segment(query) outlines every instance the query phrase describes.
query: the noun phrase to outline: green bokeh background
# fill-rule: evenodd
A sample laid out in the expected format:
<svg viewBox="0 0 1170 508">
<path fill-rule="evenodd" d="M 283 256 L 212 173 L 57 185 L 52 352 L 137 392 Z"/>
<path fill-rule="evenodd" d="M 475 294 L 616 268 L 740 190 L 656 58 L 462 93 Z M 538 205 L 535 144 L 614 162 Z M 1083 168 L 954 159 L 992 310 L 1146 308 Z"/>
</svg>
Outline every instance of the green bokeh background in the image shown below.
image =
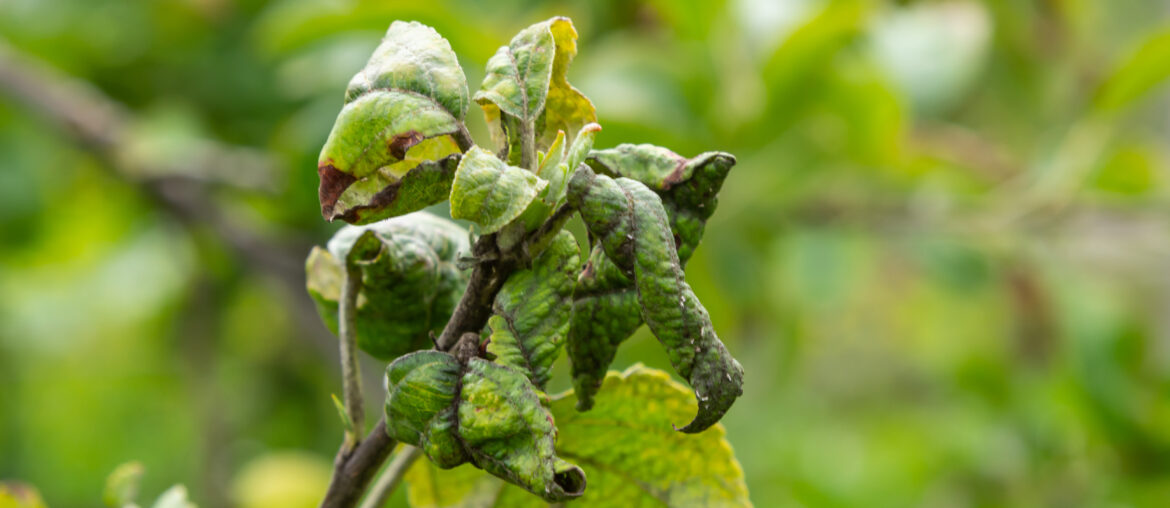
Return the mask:
<svg viewBox="0 0 1170 508">
<path fill-rule="evenodd" d="M 570 15 L 580 33 L 580 53 L 568 77 L 596 103 L 603 127 L 596 146 L 648 141 L 690 156 L 707 150 L 728 150 L 740 158 L 687 275 L 721 336 L 747 370 L 745 393 L 723 420 L 757 506 L 1170 506 L 1170 104 L 1160 84 L 1170 76 L 1170 7 L 1150 0 L 947 1 L 775 0 L 428 1 L 282 0 L 2 0 L 0 4 L 0 43 L 93 87 L 129 109 L 132 129 L 117 161 L 95 157 L 66 130 L 0 89 L 0 479 L 35 484 L 51 507 L 96 506 L 106 474 L 123 461 L 140 460 L 145 467 L 144 502 L 173 483 L 185 483 L 200 506 L 314 506 L 342 431 L 329 395 L 340 391 L 334 342 L 312 313 L 296 264 L 338 227 L 321 221 L 316 198 L 316 156 L 340 107 L 344 88 L 394 18 L 430 24 L 450 40 L 475 90 L 488 57 L 518 29 L 553 15 Z M 200 209 L 245 235 L 232 241 L 204 222 L 181 221 L 144 190 L 159 178 L 204 190 Z M 615 369 L 638 361 L 669 369 L 664 353 L 644 329 L 621 350 Z M 234 146 L 242 155 L 193 175 L 189 164 L 211 142 Z M 367 358 L 364 364 L 371 420 L 377 413 L 381 366 Z M 472 111 L 471 132 L 487 143 L 482 118 Z M 279 249 L 242 256 L 258 239 Z M 563 358 L 552 388 L 569 387 Z M 169 167 L 162 175 L 127 170 Z"/>
</svg>

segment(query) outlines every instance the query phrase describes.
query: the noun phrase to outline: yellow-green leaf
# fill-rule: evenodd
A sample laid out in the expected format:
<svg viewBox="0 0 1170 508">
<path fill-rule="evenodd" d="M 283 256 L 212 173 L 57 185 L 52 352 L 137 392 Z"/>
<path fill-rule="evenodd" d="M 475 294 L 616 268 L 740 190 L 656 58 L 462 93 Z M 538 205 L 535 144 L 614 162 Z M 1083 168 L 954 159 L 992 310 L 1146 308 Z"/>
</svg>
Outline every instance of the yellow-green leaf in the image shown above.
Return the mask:
<svg viewBox="0 0 1170 508">
<path fill-rule="evenodd" d="M 699 434 L 683 434 L 671 431 L 669 425 L 694 413 L 695 403 L 684 386 L 672 381 L 666 373 L 637 365 L 622 373 L 611 372 L 606 378 L 593 411 L 581 414 L 575 411 L 576 400 L 572 392 L 555 397 L 550 408 L 559 431 L 556 449 L 558 454 L 581 465 L 590 479 L 588 488 L 576 504 L 593 507 L 689 507 L 693 506 L 744 507 L 751 506 L 742 470 L 725 438 L 722 426 L 716 425 Z M 407 472 L 408 500 L 414 508 L 467 507 L 487 508 L 547 506 L 542 500 L 466 465 L 443 471 L 425 461 L 419 461 Z"/>
</svg>

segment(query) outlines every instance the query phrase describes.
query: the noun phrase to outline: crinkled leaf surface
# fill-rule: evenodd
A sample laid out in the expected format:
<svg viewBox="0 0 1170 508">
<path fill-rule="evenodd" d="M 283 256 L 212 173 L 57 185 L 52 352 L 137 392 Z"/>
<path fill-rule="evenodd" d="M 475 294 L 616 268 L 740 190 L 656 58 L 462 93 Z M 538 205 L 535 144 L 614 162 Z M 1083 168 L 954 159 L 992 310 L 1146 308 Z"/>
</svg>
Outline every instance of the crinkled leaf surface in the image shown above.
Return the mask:
<svg viewBox="0 0 1170 508">
<path fill-rule="evenodd" d="M 565 500 L 579 496 L 586 485 L 581 469 L 558 458 L 554 449 L 556 431 L 551 417 L 534 388 L 522 372 L 478 358 L 472 358 L 463 365 L 451 354 L 433 351 L 420 351 L 399 358 L 388 367 L 386 378 L 387 395 L 386 412 L 388 435 L 400 441 L 417 446 L 439 467 L 450 468 L 467 461 L 489 473 L 521 487 L 549 502 Z"/>
<path fill-rule="evenodd" d="M 575 411 L 576 400 L 572 392 L 555 397 L 550 408 L 560 430 L 556 445 L 558 454 L 581 465 L 589 476 L 589 486 L 577 504 L 584 506 L 643 507 L 679 507 L 702 506 L 742 507 L 751 506 L 741 470 L 719 424 L 697 435 L 680 434 L 669 429 L 669 424 L 694 414 L 695 403 L 685 387 L 670 380 L 666 373 L 637 365 L 620 374 L 612 372 L 607 376 L 593 411 L 581 414 Z M 467 466 L 442 471 L 426 461 L 418 461 L 406 475 L 409 503 L 416 508 L 467 507 L 491 508 L 530 506 L 545 506 L 544 502 L 524 491 Z"/>
<path fill-rule="evenodd" d="M 318 164 L 320 183 L 319 194 L 323 214 L 328 220 L 341 219 L 353 223 L 366 223 L 415 211 L 446 198 L 460 149 L 451 136 L 464 128 L 461 122 L 468 104 L 466 81 L 449 44 L 432 29 L 417 23 L 395 22 L 363 70 L 352 79 L 346 93 L 346 102 L 321 152 Z"/>
<path fill-rule="evenodd" d="M 464 119 L 469 103 L 466 79 L 455 54 L 446 40 L 431 27 L 412 21 L 394 21 L 365 67 L 351 79 L 346 91 L 346 103 L 372 90 L 383 89 L 395 89 L 418 93 L 433 99 L 459 120 Z"/>
<path fill-rule="evenodd" d="M 684 432 L 699 432 L 717 422 L 742 392 L 742 368 L 717 337 L 706 311 L 685 280 L 667 217 L 660 198 L 643 184 L 627 178 L 612 179 L 581 166 L 569 183 L 569 203 L 579 210 L 588 230 L 598 238 L 605 255 L 634 281 L 643 319 L 665 348 L 675 369 L 691 384 L 699 401 L 699 412 L 693 421 L 680 430 Z"/>
<path fill-rule="evenodd" d="M 450 195 L 452 218 L 469 220 L 481 226 L 481 233 L 495 232 L 519 216 L 546 186 L 547 182 L 529 171 L 506 164 L 490 152 L 479 147 L 472 147 L 465 155 L 457 168 Z"/>
<path fill-rule="evenodd" d="M 470 252 L 466 231 L 452 222 L 425 212 L 417 212 L 365 226 L 347 226 L 338 231 L 330 241 L 326 250 L 315 246 L 306 262 L 307 288 L 327 326 L 337 333 L 338 305 L 345 272 L 343 261 L 348 258 L 360 268 L 363 281 L 357 304 L 357 343 L 360 349 L 377 358 L 387 360 L 431 345 L 429 334 L 440 332 L 465 289 L 468 274 L 456 267 L 455 261 L 460 254 Z M 361 255 L 355 255 L 354 250 L 362 250 Z"/>
<path fill-rule="evenodd" d="M 667 149 L 645 144 L 637 145 L 624 144 L 612 149 L 591 151 L 587 163 L 598 172 L 616 177 L 621 176 L 640 181 L 660 196 L 674 236 L 680 263 L 684 267 L 700 241 L 707 221 L 717 206 L 717 194 L 735 161 L 732 155 L 720 152 L 708 152 L 687 160 Z M 614 359 L 618 346 L 643 323 L 634 282 L 607 258 L 600 244 L 591 253 L 588 263 L 579 280 L 575 294 L 574 310 L 568 343 L 568 352 L 571 359 L 574 383 L 581 410 L 588 409 L 608 366 Z"/>
<path fill-rule="evenodd" d="M 534 261 L 532 267 L 513 274 L 497 294 L 493 307 L 494 314 L 487 323 L 492 332 L 488 350 L 497 356 L 497 362 L 524 373 L 536 387 L 543 390 L 550 375 L 550 369 L 564 344 L 572 302 L 571 298 L 580 266 L 579 247 L 571 232 L 561 230 L 551 243 Z"/>
<path fill-rule="evenodd" d="M 502 46 L 488 62 L 481 90 L 473 97 L 483 108 L 494 139 L 508 150 L 510 163 L 518 164 L 517 148 L 520 136 L 535 135 L 538 149 L 544 150 L 553 144 L 558 131 L 563 131 L 571 137 L 586 125 L 597 120 L 594 106 L 583 94 L 568 83 L 566 75 L 568 67 L 576 53 L 577 32 L 568 18 L 556 17 L 527 27 L 517 34 L 507 46 Z"/>
</svg>

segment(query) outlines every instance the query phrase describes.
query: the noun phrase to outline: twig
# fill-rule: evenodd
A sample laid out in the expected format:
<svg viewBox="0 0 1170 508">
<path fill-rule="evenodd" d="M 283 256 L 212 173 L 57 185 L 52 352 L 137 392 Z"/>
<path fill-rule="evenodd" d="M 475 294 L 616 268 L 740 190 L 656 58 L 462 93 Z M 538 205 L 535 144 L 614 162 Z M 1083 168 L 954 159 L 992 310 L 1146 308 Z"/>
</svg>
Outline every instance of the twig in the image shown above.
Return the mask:
<svg viewBox="0 0 1170 508">
<path fill-rule="evenodd" d="M 364 411 L 356 342 L 357 299 L 362 286 L 362 274 L 360 269 L 347 263 L 345 278 L 343 282 L 343 292 L 339 307 L 339 341 L 341 368 L 343 380 L 343 396 L 347 418 L 344 444 L 342 450 L 346 455 L 357 445 L 364 430 Z"/>
<path fill-rule="evenodd" d="M 387 501 L 397 487 L 401 483 L 406 472 L 414 462 L 422 456 L 421 449 L 408 445 L 403 445 L 403 447 L 371 488 L 365 500 L 361 503 L 361 508 L 381 508 Z"/>
<path fill-rule="evenodd" d="M 369 482 L 396 445 L 396 441 L 387 434 L 384 417 L 348 455 L 339 452 L 335 460 L 333 477 L 321 505 L 323 507 L 352 507 L 356 505 Z"/>
</svg>

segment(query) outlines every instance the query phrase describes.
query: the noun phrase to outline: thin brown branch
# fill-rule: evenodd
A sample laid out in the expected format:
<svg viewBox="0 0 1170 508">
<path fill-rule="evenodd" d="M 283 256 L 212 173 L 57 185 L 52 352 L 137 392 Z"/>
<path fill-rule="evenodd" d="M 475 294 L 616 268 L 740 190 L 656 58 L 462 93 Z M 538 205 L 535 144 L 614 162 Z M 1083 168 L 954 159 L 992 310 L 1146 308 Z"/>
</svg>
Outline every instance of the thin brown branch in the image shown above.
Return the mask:
<svg viewBox="0 0 1170 508">
<path fill-rule="evenodd" d="M 358 443 L 364 430 L 365 420 L 356 342 L 357 302 L 362 285 L 362 274 L 360 269 L 348 265 L 343 285 L 342 298 L 339 304 L 339 345 L 341 369 L 343 381 L 343 398 L 345 406 L 347 422 L 343 451 L 352 450 Z"/>
<path fill-rule="evenodd" d="M 361 504 L 361 508 L 382 508 L 394 491 L 401 483 L 405 474 L 414 463 L 423 455 L 422 450 L 414 446 L 404 445 L 372 487 L 367 497 Z"/>
</svg>

